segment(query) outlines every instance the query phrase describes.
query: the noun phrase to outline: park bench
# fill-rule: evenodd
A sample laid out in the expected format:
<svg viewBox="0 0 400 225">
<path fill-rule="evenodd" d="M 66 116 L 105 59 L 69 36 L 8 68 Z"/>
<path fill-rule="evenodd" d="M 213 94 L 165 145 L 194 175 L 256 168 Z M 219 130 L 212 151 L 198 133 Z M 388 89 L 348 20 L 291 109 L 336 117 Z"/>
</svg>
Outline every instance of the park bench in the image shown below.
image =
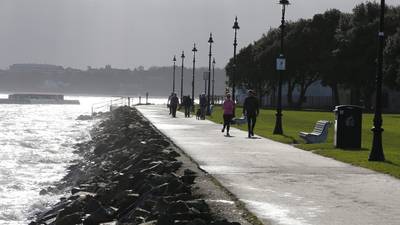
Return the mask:
<svg viewBox="0 0 400 225">
<path fill-rule="evenodd" d="M 328 134 L 328 129 L 330 125 L 330 122 L 325 120 L 320 120 L 316 122 L 314 129 L 311 133 L 304 132 L 300 132 L 299 135 L 300 137 L 306 141 L 306 143 L 321 143 L 326 141 Z"/>
</svg>

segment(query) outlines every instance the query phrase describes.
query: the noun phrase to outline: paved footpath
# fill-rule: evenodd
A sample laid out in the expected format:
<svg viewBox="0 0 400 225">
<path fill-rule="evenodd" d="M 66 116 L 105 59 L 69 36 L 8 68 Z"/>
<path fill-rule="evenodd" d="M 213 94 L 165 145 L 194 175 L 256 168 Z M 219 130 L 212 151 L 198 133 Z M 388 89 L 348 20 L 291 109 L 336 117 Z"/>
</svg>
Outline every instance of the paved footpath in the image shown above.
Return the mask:
<svg viewBox="0 0 400 225">
<path fill-rule="evenodd" d="M 400 180 L 365 169 L 356 167 L 327 158 L 264 138 L 248 139 L 247 133 L 236 129 L 231 130 L 232 138 L 224 137 L 221 131 L 221 125 L 206 121 L 197 120 L 193 118 L 186 119 L 182 113 L 178 113 L 175 119 L 169 117 L 166 106 L 143 106 L 137 107 L 155 126 L 198 163 L 201 168 L 211 174 L 224 186 L 246 204 L 247 208 L 266 224 L 303 225 L 400 225 Z"/>
</svg>

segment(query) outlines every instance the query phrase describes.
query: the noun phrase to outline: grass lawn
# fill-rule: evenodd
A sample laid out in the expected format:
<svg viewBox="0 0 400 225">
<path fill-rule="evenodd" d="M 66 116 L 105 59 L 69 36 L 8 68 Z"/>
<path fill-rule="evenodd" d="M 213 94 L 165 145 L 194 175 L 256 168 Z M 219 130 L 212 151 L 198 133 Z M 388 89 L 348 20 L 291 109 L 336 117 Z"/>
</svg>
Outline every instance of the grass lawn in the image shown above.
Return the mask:
<svg viewBox="0 0 400 225">
<path fill-rule="evenodd" d="M 297 147 L 306 150 L 341 161 L 355 165 L 371 169 L 380 172 L 389 174 L 400 179 L 400 114 L 387 114 L 383 115 L 383 145 L 386 162 L 370 162 L 368 159 L 372 143 L 372 133 L 371 129 L 373 124 L 373 114 L 363 114 L 362 135 L 362 150 L 346 150 L 333 148 L 333 139 L 334 131 L 333 124 L 329 129 L 328 139 L 326 143 L 318 144 L 306 144 L 298 135 L 299 131 L 311 132 L 317 120 L 325 120 L 334 121 L 334 112 L 328 112 L 292 111 L 283 111 L 282 123 L 284 135 L 274 135 L 272 134 L 275 123 L 275 110 L 261 110 L 257 119 L 257 123 L 255 129 L 256 134 L 282 143 L 293 144 Z M 209 120 L 222 124 L 222 110 L 220 106 L 216 106 L 212 116 L 208 117 Z M 247 125 L 241 125 L 236 127 L 243 130 L 247 130 Z M 241 108 L 237 108 L 237 115 L 241 115 Z"/>
</svg>

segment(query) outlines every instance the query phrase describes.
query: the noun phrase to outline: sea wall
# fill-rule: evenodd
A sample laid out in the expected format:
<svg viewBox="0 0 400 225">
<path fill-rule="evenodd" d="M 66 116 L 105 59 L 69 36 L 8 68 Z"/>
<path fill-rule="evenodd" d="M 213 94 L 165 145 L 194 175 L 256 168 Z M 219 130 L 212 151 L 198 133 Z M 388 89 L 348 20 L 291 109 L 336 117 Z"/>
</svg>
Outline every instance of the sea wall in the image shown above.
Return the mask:
<svg viewBox="0 0 400 225">
<path fill-rule="evenodd" d="M 206 201 L 194 189 L 197 175 L 193 170 L 185 168 L 180 160 L 180 154 L 172 143 L 159 132 L 133 108 L 127 107 L 120 107 L 114 111 L 100 123 L 93 132 L 92 140 L 88 142 L 77 144 L 77 152 L 83 156 L 83 160 L 70 167 L 70 171 L 60 184 L 59 188 L 70 188 L 70 195 L 63 198 L 50 210 L 39 215 L 30 225 L 48 224 L 53 225 L 93 224 L 114 225 L 120 224 L 129 225 L 185 225 L 237 225 L 241 223 L 230 222 L 213 213 Z"/>
</svg>

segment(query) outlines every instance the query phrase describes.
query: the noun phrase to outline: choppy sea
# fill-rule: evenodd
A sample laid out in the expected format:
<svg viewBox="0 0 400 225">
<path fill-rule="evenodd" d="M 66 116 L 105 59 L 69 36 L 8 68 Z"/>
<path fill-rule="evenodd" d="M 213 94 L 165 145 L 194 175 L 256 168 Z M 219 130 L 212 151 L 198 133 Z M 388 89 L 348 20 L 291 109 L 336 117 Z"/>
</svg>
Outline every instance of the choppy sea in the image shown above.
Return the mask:
<svg viewBox="0 0 400 225">
<path fill-rule="evenodd" d="M 62 194 L 54 194 L 50 193 L 43 195 L 38 194 L 41 190 L 53 186 L 67 174 L 66 168 L 75 160 L 80 157 L 73 153 L 75 144 L 90 139 L 90 130 L 95 124 L 96 120 L 75 120 L 80 115 L 90 115 L 94 103 L 111 102 L 114 98 L 94 97 L 66 97 L 66 99 L 79 99 L 81 104 L 77 105 L 0 105 L 0 225 L 17 225 L 28 224 L 31 218 L 38 212 L 44 211 L 58 201 Z M 150 99 L 149 102 L 166 103 L 164 99 Z M 0 95 L 0 97 L 7 97 L 4 95 Z"/>
</svg>

